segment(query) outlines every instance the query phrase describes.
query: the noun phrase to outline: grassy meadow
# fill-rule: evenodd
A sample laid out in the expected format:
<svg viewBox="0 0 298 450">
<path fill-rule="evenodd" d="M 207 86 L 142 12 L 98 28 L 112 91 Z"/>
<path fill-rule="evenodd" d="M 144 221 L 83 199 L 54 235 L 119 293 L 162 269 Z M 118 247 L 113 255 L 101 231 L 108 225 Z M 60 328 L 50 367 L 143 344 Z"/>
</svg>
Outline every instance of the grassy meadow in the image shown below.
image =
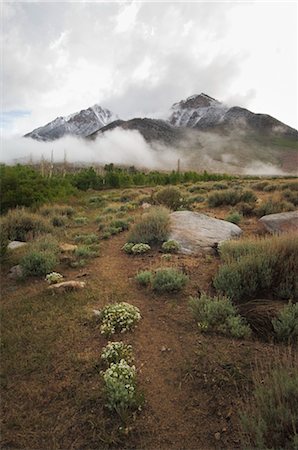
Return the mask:
<svg viewBox="0 0 298 450">
<path fill-rule="evenodd" d="M 293 178 L 271 178 L 265 179 L 232 177 L 212 180 L 186 180 L 148 185 L 80 189 L 77 175 L 76 185 L 64 181 L 63 199 L 59 197 L 51 184 L 51 198 L 15 208 L 6 196 L 7 207 L 1 218 L 1 448 L 6 449 L 172 449 L 298 449 L 298 368 L 297 363 L 298 311 L 297 307 L 298 237 L 293 232 L 279 237 L 268 234 L 258 219 L 267 214 L 296 210 L 298 202 L 298 181 Z M 169 212 L 184 209 L 199 212 L 237 224 L 244 232 L 237 241 L 226 242 L 217 252 L 192 256 L 180 254 L 177 243 L 169 241 Z M 55 283 L 69 280 L 86 283 L 80 290 L 55 290 Z M 26 245 L 16 249 L 7 249 L 7 243 L 14 240 L 25 241 Z M 19 266 L 19 272 L 12 277 L 8 274 L 13 266 Z"/>
</svg>

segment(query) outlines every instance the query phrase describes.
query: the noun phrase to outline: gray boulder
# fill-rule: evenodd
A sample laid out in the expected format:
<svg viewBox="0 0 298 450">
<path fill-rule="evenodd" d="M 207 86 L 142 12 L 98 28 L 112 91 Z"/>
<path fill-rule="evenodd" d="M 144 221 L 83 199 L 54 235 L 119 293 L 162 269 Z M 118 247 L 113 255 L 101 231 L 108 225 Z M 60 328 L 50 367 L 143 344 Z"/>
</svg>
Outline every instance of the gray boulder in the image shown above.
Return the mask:
<svg viewBox="0 0 298 450">
<path fill-rule="evenodd" d="M 8 245 L 8 249 L 13 250 L 27 245 L 27 243 L 26 242 L 18 241 L 11 241 Z"/>
<path fill-rule="evenodd" d="M 171 230 L 170 239 L 176 240 L 180 245 L 180 252 L 184 254 L 195 254 L 204 251 L 210 251 L 223 241 L 240 236 L 243 231 L 236 225 L 226 221 L 213 218 L 204 214 L 188 211 L 178 211 L 170 214 L 171 226 Z"/>
<path fill-rule="evenodd" d="M 11 267 L 8 274 L 8 278 L 15 280 L 17 280 L 23 277 L 23 270 L 21 266 L 22 265 L 16 265 L 12 267 Z"/>
<path fill-rule="evenodd" d="M 287 212 L 267 215 L 260 218 L 259 220 L 265 227 L 269 232 L 274 233 L 281 233 L 291 231 L 298 231 L 298 211 L 291 212 Z"/>
</svg>

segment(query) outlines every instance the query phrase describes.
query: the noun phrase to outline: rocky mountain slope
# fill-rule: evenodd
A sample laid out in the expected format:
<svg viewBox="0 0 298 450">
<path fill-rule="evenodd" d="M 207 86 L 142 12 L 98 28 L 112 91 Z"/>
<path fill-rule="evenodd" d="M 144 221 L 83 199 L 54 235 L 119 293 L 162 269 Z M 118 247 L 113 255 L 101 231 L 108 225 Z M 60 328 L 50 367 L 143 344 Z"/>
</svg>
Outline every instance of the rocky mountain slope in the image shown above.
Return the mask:
<svg viewBox="0 0 298 450">
<path fill-rule="evenodd" d="M 110 110 L 103 108 L 100 105 L 96 104 L 93 106 L 65 117 L 59 117 L 44 126 L 42 126 L 25 135 L 27 137 L 42 141 L 50 141 L 55 140 L 67 135 L 71 135 L 85 137 L 93 133 L 108 124 L 118 119 L 117 116 L 113 114 Z"/>
</svg>

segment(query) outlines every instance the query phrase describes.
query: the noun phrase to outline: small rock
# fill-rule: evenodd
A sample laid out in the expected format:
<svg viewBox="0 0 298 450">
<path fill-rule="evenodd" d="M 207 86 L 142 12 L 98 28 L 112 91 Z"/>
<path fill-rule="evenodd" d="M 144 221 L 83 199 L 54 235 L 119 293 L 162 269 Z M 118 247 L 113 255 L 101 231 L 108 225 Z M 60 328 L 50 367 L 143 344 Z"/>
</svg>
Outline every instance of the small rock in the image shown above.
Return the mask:
<svg viewBox="0 0 298 450">
<path fill-rule="evenodd" d="M 67 281 L 63 282 L 51 285 L 46 289 L 51 290 L 54 292 L 65 292 L 70 291 L 83 289 L 84 288 L 86 283 L 85 282 L 75 281 Z"/>
<path fill-rule="evenodd" d="M 65 244 L 60 244 L 60 246 L 59 246 L 61 251 L 66 253 L 67 252 L 74 252 L 78 247 L 77 245 L 64 243 Z"/>
<path fill-rule="evenodd" d="M 99 311 L 101 310 L 97 310 L 96 309 L 92 310 L 95 316 L 99 316 L 101 312 Z"/>
<path fill-rule="evenodd" d="M 8 274 L 8 278 L 16 280 L 23 277 L 23 270 L 21 266 L 19 265 L 18 265 L 11 267 Z"/>
<path fill-rule="evenodd" d="M 144 202 L 144 204 L 143 202 L 141 206 L 142 208 L 143 209 L 147 209 L 151 207 L 152 205 L 146 202 Z"/>
<path fill-rule="evenodd" d="M 13 250 L 27 245 L 27 243 L 25 242 L 17 241 L 13 241 L 9 243 L 7 247 L 8 249 Z"/>
<path fill-rule="evenodd" d="M 162 346 L 161 348 L 161 352 L 163 352 L 167 351 L 167 350 L 166 346 Z"/>
<path fill-rule="evenodd" d="M 88 275 L 91 273 L 86 271 L 78 274 L 77 274 L 76 278 L 80 278 L 88 276 Z"/>
<path fill-rule="evenodd" d="M 215 438 L 218 442 L 220 440 L 221 436 L 222 435 L 218 432 L 217 431 L 214 435 Z"/>
</svg>

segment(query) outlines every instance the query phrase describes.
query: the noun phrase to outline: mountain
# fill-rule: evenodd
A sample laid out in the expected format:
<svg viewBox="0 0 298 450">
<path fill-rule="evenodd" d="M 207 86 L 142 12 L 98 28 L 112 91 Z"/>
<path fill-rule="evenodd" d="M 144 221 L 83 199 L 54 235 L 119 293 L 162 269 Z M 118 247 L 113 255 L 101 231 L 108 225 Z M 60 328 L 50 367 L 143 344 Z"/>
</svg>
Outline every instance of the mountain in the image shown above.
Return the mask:
<svg viewBox="0 0 298 450">
<path fill-rule="evenodd" d="M 44 126 L 35 129 L 31 132 L 26 134 L 25 137 L 29 137 L 41 141 L 50 141 L 55 140 L 67 135 L 71 135 L 85 137 L 91 134 L 110 123 L 116 120 L 119 118 L 109 110 L 104 108 L 97 104 L 95 105 L 65 117 L 59 117 Z"/>
<path fill-rule="evenodd" d="M 292 138 L 298 137 L 297 131 L 274 118 L 265 114 L 256 114 L 246 109 L 237 106 L 233 107 L 229 107 L 204 93 L 192 96 L 173 105 L 170 111 L 170 115 L 168 119 L 169 123 L 177 127 L 183 127 L 194 128 L 199 130 L 226 131 L 243 131 L 253 133 L 270 134 L 273 136 L 280 136 Z"/>
<path fill-rule="evenodd" d="M 124 130 L 135 130 L 139 132 L 144 138 L 148 142 L 157 141 L 165 145 L 169 145 L 178 142 L 183 138 L 184 134 L 183 130 L 179 128 L 175 127 L 166 121 L 147 118 L 135 118 L 127 121 L 121 120 L 117 120 L 109 124 L 97 131 L 88 136 L 89 138 L 93 139 L 93 140 L 107 132 L 115 129 L 120 128 Z"/>
</svg>

